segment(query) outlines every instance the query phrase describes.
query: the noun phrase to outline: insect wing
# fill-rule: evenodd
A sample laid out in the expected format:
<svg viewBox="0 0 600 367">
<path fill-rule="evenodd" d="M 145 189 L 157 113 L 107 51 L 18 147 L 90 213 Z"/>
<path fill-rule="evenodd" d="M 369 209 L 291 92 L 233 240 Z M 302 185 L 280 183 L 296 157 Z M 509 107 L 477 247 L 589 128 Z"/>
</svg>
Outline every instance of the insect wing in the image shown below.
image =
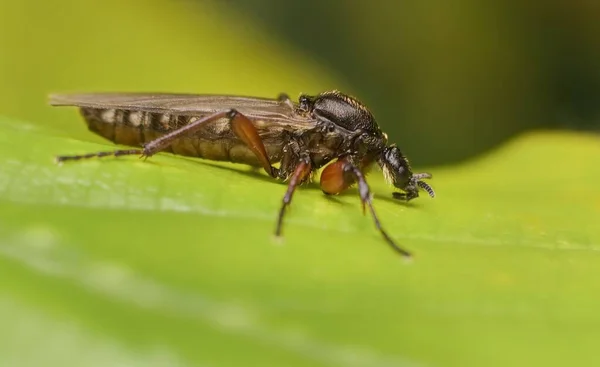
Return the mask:
<svg viewBox="0 0 600 367">
<path fill-rule="evenodd" d="M 55 94 L 50 96 L 50 104 L 56 106 L 73 106 L 104 109 L 118 109 L 136 111 L 142 111 L 180 115 L 204 115 L 233 108 L 253 120 L 288 122 L 294 124 L 315 124 L 312 119 L 298 115 L 290 105 L 274 99 L 237 96 L 217 95 L 172 94 L 158 93 L 86 93 L 84 94 Z"/>
</svg>

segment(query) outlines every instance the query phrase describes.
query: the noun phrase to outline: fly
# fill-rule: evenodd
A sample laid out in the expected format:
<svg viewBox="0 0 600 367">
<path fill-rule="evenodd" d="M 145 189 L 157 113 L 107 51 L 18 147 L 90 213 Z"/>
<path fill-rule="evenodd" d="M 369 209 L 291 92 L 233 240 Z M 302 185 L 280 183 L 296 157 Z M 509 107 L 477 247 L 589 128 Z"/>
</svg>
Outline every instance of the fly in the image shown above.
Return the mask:
<svg viewBox="0 0 600 367">
<path fill-rule="evenodd" d="M 388 143 L 388 137 L 379 127 L 370 111 L 357 99 L 337 91 L 328 91 L 315 96 L 301 95 L 297 103 L 287 95 L 282 93 L 277 99 L 221 95 L 118 93 L 61 94 L 50 96 L 50 104 L 57 106 L 77 106 L 91 131 L 115 143 L 136 148 L 97 152 L 87 154 L 57 157 L 58 162 L 98 157 L 136 155 L 146 158 L 160 152 L 170 152 L 174 154 L 243 164 L 263 168 L 270 177 L 289 183 L 277 218 L 275 234 L 281 236 L 284 215 L 298 186 L 308 181 L 312 173 L 324 167 L 320 179 L 320 187 L 324 193 L 330 195 L 339 194 L 356 183 L 364 212 L 368 208 L 378 231 L 395 251 L 404 256 L 410 256 L 409 252 L 396 244 L 383 228 L 372 205 L 372 196 L 364 174 L 369 167 L 376 163 L 381 168 L 387 181 L 401 191 L 392 193 L 394 198 L 406 201 L 418 198 L 420 188 L 434 198 L 434 191 L 423 179 L 431 178 L 430 173 L 413 173 L 408 160 L 396 145 Z"/>
</svg>

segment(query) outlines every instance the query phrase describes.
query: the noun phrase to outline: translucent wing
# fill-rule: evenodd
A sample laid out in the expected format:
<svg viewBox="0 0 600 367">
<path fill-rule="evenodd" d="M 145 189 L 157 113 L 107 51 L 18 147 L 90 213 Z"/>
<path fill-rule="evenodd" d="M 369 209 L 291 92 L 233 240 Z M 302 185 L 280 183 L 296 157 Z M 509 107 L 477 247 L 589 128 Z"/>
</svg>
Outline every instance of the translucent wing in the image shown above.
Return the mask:
<svg viewBox="0 0 600 367">
<path fill-rule="evenodd" d="M 314 124 L 314 120 L 297 114 L 289 104 L 273 99 L 227 95 L 206 95 L 151 93 L 84 93 L 82 94 L 56 94 L 49 96 L 50 104 L 56 106 L 73 106 L 104 109 L 118 109 L 182 115 L 203 115 L 214 112 L 234 108 L 251 119 L 258 119 L 268 121 L 277 121 L 281 123 L 289 122 L 295 124 Z"/>
</svg>

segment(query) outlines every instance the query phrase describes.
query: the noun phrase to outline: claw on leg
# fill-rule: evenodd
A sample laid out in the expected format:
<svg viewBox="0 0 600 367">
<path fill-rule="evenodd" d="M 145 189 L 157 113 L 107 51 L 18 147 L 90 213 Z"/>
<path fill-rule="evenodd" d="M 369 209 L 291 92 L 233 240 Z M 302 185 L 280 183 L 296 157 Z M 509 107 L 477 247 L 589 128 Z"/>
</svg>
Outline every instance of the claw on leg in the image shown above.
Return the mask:
<svg viewBox="0 0 600 367">
<path fill-rule="evenodd" d="M 327 194 L 337 194 L 348 188 L 355 183 L 357 183 L 360 197 L 363 214 L 366 214 L 367 206 L 371 214 L 375 225 L 386 241 L 393 249 L 401 255 L 407 257 L 412 256 L 409 252 L 398 246 L 382 227 L 372 203 L 372 196 L 364 175 L 358 167 L 344 159 L 341 159 L 325 167 L 321 175 L 321 188 Z"/>
</svg>

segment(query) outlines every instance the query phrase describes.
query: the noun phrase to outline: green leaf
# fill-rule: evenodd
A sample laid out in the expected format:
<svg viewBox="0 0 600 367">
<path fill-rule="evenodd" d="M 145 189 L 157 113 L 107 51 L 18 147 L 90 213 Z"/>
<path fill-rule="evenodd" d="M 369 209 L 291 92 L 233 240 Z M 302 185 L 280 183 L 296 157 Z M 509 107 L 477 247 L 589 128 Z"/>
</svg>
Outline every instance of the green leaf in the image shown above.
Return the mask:
<svg viewBox="0 0 600 367">
<path fill-rule="evenodd" d="M 0 361 L 2 365 L 153 366 L 459 366 L 595 365 L 600 359 L 596 352 L 600 326 L 600 232 L 597 225 L 600 212 L 600 144 L 597 136 L 551 132 L 525 135 L 487 156 L 459 167 L 431 168 L 437 198 L 421 197 L 409 205 L 394 201 L 379 172 L 373 171 L 368 178 L 375 195 L 375 207 L 392 237 L 416 254 L 412 262 L 403 261 L 385 245 L 369 218 L 362 215 L 355 189 L 331 199 L 321 193 L 316 182 L 298 191 L 285 221 L 283 242 L 272 237 L 278 205 L 287 187 L 243 166 L 160 154 L 144 161 L 131 156 L 55 165 L 54 155 L 113 149 L 111 144 L 84 142 L 63 137 L 46 127 L 2 118 L 0 122 L 0 324 Z"/>
</svg>

